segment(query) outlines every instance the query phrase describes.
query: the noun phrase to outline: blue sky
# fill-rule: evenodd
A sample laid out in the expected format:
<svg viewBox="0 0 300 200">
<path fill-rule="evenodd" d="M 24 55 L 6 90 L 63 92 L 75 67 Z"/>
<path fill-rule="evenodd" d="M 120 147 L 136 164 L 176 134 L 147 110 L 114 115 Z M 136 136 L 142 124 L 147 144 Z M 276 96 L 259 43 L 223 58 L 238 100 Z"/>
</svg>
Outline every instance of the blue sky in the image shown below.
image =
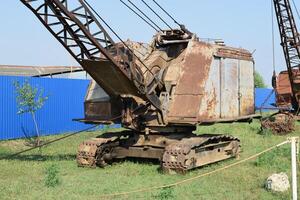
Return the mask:
<svg viewBox="0 0 300 200">
<path fill-rule="evenodd" d="M 266 82 L 270 85 L 270 81 L 272 74 L 272 57 L 271 0 L 183 0 L 156 0 L 165 8 L 180 22 L 201 38 L 220 38 L 224 40 L 227 45 L 245 48 L 252 52 L 256 50 L 254 56 L 256 64 L 256 68 L 263 76 Z M 28 9 L 24 7 L 20 1 L 16 0 L 6 0 L 0 2 L 0 22 L 1 26 L 0 49 L 0 64 L 25 65 L 73 65 L 77 63 L 37 20 Z M 146 42 L 150 41 L 154 31 L 147 25 L 133 14 L 117 0 L 87 0 L 92 4 L 102 17 L 106 19 L 107 21 L 124 40 L 128 39 Z M 276 41 L 275 45 L 276 63 L 277 72 L 286 68 L 281 48 L 279 44 L 278 27 L 275 26 Z M 299 28 L 300 28 L 299 19 L 295 16 Z M 300 8 L 300 2 L 296 1 L 297 7 Z M 141 2 L 137 0 L 131 0 L 138 4 Z M 145 0 L 152 5 L 150 0 Z M 169 23 L 175 25 L 169 19 Z M 162 26 L 164 25 L 157 20 Z"/>
</svg>

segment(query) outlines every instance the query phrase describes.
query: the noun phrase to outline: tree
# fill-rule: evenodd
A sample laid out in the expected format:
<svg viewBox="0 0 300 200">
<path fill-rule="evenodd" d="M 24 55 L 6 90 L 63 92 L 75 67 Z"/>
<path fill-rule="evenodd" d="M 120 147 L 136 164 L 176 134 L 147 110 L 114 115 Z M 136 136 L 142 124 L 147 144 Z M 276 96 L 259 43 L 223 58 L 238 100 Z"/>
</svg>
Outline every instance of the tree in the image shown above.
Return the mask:
<svg viewBox="0 0 300 200">
<path fill-rule="evenodd" d="M 255 88 L 265 88 L 267 87 L 264 81 L 262 76 L 256 71 L 255 70 L 254 78 L 254 82 Z"/>
<path fill-rule="evenodd" d="M 19 83 L 21 82 L 15 81 L 14 84 L 17 96 L 16 97 L 16 101 L 18 106 L 18 110 L 17 114 L 23 114 L 27 113 L 31 114 L 35 128 L 37 138 L 35 142 L 35 145 L 39 146 L 40 144 L 40 135 L 38 125 L 35 112 L 43 107 L 45 102 L 45 101 L 49 98 L 42 93 L 44 93 L 43 89 L 31 86 L 28 80 L 24 80 L 26 81 L 22 84 Z"/>
</svg>

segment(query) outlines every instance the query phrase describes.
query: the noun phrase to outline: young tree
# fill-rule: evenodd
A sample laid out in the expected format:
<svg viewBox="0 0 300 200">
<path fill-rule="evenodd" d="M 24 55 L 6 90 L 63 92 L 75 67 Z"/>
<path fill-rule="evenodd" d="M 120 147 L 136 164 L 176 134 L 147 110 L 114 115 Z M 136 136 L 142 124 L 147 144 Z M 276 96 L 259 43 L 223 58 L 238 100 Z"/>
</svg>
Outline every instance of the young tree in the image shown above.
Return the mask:
<svg viewBox="0 0 300 200">
<path fill-rule="evenodd" d="M 266 88 L 266 84 L 265 83 L 262 76 L 256 71 L 255 70 L 254 79 L 255 88 Z"/>
<path fill-rule="evenodd" d="M 25 82 L 21 84 L 19 81 L 15 81 L 14 84 L 17 96 L 16 97 L 16 101 L 18 106 L 18 110 L 17 114 L 23 114 L 27 113 L 31 114 L 35 128 L 36 132 L 37 138 L 35 142 L 35 145 L 39 146 L 40 144 L 40 135 L 38 125 L 36 118 L 36 111 L 42 108 L 45 102 L 48 98 L 48 96 L 45 96 L 44 93 L 43 89 L 31 86 L 28 80 L 25 80 Z"/>
</svg>

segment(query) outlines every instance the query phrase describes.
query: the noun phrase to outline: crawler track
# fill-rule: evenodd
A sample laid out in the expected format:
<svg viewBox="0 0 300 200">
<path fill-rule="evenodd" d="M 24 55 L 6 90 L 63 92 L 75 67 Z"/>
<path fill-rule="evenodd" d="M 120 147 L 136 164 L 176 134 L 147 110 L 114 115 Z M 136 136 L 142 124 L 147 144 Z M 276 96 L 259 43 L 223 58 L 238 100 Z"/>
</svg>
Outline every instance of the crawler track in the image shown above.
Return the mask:
<svg viewBox="0 0 300 200">
<path fill-rule="evenodd" d="M 78 166 L 82 167 L 86 167 L 95 168 L 97 165 L 101 167 L 105 167 L 107 164 L 103 156 L 108 153 L 110 153 L 108 151 L 112 150 L 112 148 L 119 145 L 119 141 L 124 137 L 130 136 L 131 132 L 129 132 L 123 131 L 125 132 L 115 133 L 107 133 L 100 136 L 96 138 L 92 138 L 83 142 L 79 146 L 77 154 L 77 162 Z"/>
<path fill-rule="evenodd" d="M 180 173 L 184 173 L 189 170 L 195 168 L 229 158 L 238 156 L 240 150 L 239 145 L 239 139 L 231 136 L 221 135 L 214 135 L 216 136 L 208 135 L 203 135 L 199 136 L 195 136 L 188 139 L 184 139 L 171 145 L 167 146 L 163 155 L 162 162 L 162 168 L 165 172 L 169 173 L 173 172 Z"/>
<path fill-rule="evenodd" d="M 183 134 L 181 138 L 169 140 L 165 136 L 166 145 L 158 147 L 160 152 L 155 158 L 161 161 L 161 166 L 164 172 L 169 173 L 175 172 L 178 173 L 184 173 L 191 169 L 230 158 L 238 156 L 239 152 L 239 139 L 231 136 L 221 135 L 197 135 L 191 134 L 188 136 Z M 137 143 L 127 143 L 135 138 L 140 138 L 136 135 L 134 136 L 131 131 L 117 133 L 108 133 L 97 138 L 93 138 L 80 144 L 77 156 L 77 160 L 78 166 L 95 168 L 97 166 L 104 167 L 115 158 L 124 158 L 129 157 L 146 158 L 151 156 L 153 152 L 149 151 L 149 147 L 146 143 L 144 146 L 139 145 L 137 148 Z M 144 154 L 131 154 L 137 150 L 142 149 Z"/>
</svg>

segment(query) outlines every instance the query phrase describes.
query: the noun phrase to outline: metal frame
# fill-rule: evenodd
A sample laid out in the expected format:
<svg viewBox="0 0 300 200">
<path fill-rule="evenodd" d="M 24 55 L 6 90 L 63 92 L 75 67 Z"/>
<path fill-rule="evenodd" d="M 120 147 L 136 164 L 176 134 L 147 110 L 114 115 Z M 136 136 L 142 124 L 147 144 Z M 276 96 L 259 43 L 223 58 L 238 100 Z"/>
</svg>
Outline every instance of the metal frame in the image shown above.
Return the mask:
<svg viewBox="0 0 300 200">
<path fill-rule="evenodd" d="M 299 93 L 298 89 L 294 86 L 296 86 L 295 80 L 297 79 L 293 72 L 294 69 L 300 69 L 300 36 L 297 30 L 296 24 L 293 15 L 289 0 L 274 0 L 274 4 L 281 38 L 281 45 L 282 45 L 286 62 L 290 81 L 292 93 L 292 102 L 294 110 L 298 110 L 299 106 L 299 101 L 298 97 Z"/>
<path fill-rule="evenodd" d="M 153 91 L 149 91 L 148 85 L 145 82 L 145 76 L 140 67 L 135 64 L 136 55 L 129 49 L 126 52 L 114 42 L 108 33 L 94 15 L 89 6 L 84 0 L 21 0 L 22 3 L 32 11 L 48 30 L 84 68 L 82 61 L 87 60 L 100 61 L 107 58 L 115 66 L 115 70 L 119 70 L 128 78 L 141 94 L 159 110 L 161 110 L 161 104 L 158 96 Z M 156 81 L 156 86 L 159 85 L 155 75 L 140 61 L 145 67 Z"/>
<path fill-rule="evenodd" d="M 80 64 L 83 59 L 96 60 L 102 60 L 106 58 L 113 62 L 116 66 L 120 66 L 108 51 L 116 51 L 113 53 L 119 53 L 115 47 L 115 43 L 100 23 L 94 16 L 84 3 L 82 0 L 72 1 L 72 9 L 67 0 L 21 0 L 38 18 L 52 34 L 68 51 Z"/>
</svg>

